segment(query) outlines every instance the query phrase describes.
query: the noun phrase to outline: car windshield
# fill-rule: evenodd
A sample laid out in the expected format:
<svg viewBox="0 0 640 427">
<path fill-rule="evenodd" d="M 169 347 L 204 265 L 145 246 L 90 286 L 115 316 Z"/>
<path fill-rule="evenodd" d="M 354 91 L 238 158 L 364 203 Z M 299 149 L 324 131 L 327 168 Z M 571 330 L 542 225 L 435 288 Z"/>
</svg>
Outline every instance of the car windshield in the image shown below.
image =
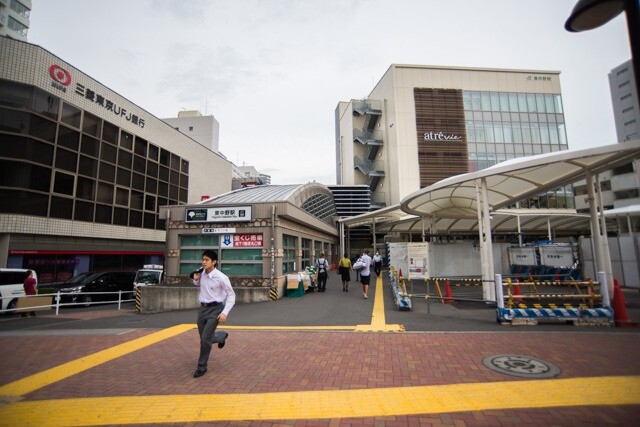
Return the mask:
<svg viewBox="0 0 640 427">
<path fill-rule="evenodd" d="M 81 273 L 69 279 L 65 282 L 65 285 L 74 285 L 78 284 L 82 282 L 88 277 L 97 273 L 88 272 L 84 272 L 86 273 Z"/>
<path fill-rule="evenodd" d="M 134 280 L 137 283 L 152 283 L 157 284 L 159 283 L 160 273 L 156 271 L 138 271 L 136 276 Z"/>
</svg>

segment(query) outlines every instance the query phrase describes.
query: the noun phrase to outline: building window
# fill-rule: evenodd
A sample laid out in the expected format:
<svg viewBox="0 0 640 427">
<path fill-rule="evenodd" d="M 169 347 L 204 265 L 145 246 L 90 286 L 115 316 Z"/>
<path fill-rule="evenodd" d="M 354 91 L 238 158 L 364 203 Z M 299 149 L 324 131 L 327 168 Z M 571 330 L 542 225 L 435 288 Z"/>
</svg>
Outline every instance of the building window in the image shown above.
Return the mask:
<svg viewBox="0 0 640 427">
<path fill-rule="evenodd" d="M 29 19 L 30 15 L 30 9 L 17 0 L 11 0 L 10 4 L 10 8 L 21 16 L 27 19 Z"/>
<path fill-rule="evenodd" d="M 262 276 L 263 271 L 262 252 L 262 248 L 241 249 L 237 249 L 222 249 L 220 259 L 220 268 L 222 272 L 228 275 L 241 276 Z"/>
<path fill-rule="evenodd" d="M 301 269 L 303 269 L 308 266 L 312 266 L 311 261 L 312 261 L 311 256 L 311 240 L 309 239 L 305 239 L 303 238 L 301 242 L 302 255 L 301 264 Z"/>
<path fill-rule="evenodd" d="M 74 192 L 75 176 L 58 171 L 56 171 L 55 174 L 54 187 L 53 191 L 56 193 L 72 196 Z"/>
<path fill-rule="evenodd" d="M 219 235 L 200 234 L 202 235 L 187 235 L 181 236 L 180 249 L 180 266 L 179 273 L 187 275 L 201 267 L 202 253 L 209 248 L 217 251 L 219 244 Z"/>
<path fill-rule="evenodd" d="M 189 126 L 189 131 L 193 131 L 193 126 Z"/>
<path fill-rule="evenodd" d="M 297 237 L 288 235 L 283 235 L 283 255 L 282 274 L 296 271 L 295 260 L 295 256 L 297 241 Z"/>
<path fill-rule="evenodd" d="M 629 163 L 622 165 L 612 169 L 612 175 L 616 176 L 617 175 L 621 175 L 631 173 L 635 172 L 634 171 L 634 164 L 632 163 Z"/>
<path fill-rule="evenodd" d="M 315 241 L 314 244 L 314 248 L 315 258 L 316 260 L 321 257 L 320 256 L 323 251 L 323 243 L 319 241 Z"/>
<path fill-rule="evenodd" d="M 11 16 L 9 16 L 8 19 L 8 27 L 13 31 L 20 35 L 20 36 L 27 37 L 27 35 L 28 27 L 16 20 Z"/>
<path fill-rule="evenodd" d="M 639 194 L 639 190 L 637 189 L 629 189 L 627 190 L 619 191 L 615 191 L 614 194 L 615 200 L 623 200 L 636 198 L 640 197 Z"/>
</svg>

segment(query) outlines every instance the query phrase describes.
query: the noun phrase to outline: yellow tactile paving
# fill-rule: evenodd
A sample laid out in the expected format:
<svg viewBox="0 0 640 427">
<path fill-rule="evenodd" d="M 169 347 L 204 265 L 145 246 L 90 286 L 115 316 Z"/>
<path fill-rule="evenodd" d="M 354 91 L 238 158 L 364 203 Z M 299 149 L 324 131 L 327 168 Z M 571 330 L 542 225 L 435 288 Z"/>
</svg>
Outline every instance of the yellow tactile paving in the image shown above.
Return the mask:
<svg viewBox="0 0 640 427">
<path fill-rule="evenodd" d="M 286 392 L 254 394 L 183 395 L 71 399 L 12 403 L 0 409 L 0 425 L 12 426 L 17 425 L 78 426 L 118 424 L 173 423 L 253 420 L 284 420 L 375 417 L 523 408 L 612 405 L 640 405 L 640 376 L 625 377 L 603 377 L 501 382 L 351 390 Z"/>
<path fill-rule="evenodd" d="M 355 330 L 359 332 L 369 332 L 373 331 L 388 332 L 395 332 L 404 331 L 404 327 L 402 325 L 394 324 L 386 324 L 386 320 L 384 310 L 384 289 L 382 277 L 378 275 L 376 282 L 371 324 L 367 325 L 357 325 Z"/>
<path fill-rule="evenodd" d="M 18 397 L 78 373 L 132 352 L 156 343 L 184 332 L 187 330 L 193 329 L 194 325 L 184 324 L 169 328 L 110 348 L 75 360 L 44 371 L 14 382 L 0 386 L 0 397 Z"/>
</svg>

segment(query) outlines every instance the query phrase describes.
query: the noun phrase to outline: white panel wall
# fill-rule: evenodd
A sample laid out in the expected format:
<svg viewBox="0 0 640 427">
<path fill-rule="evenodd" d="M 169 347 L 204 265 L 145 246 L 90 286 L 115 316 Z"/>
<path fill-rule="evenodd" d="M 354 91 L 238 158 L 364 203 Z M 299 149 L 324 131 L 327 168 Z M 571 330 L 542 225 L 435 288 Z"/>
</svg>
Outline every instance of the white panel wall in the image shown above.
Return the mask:
<svg viewBox="0 0 640 427">
<path fill-rule="evenodd" d="M 635 288 L 640 288 L 640 236 L 622 236 L 618 237 L 610 237 L 608 240 L 614 278 L 618 280 L 619 284 L 624 287 Z M 584 266 L 583 273 L 585 277 L 596 278 L 595 261 L 592 249 L 592 242 L 590 238 L 580 238 L 580 248 L 582 259 Z"/>
</svg>

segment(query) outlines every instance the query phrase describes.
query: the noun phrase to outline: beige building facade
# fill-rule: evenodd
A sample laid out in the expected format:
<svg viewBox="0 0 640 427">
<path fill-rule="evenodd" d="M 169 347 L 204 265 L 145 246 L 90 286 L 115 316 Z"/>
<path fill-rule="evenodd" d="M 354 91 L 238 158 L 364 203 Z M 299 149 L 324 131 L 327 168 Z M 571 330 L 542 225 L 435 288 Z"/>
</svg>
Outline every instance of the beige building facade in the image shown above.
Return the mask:
<svg viewBox="0 0 640 427">
<path fill-rule="evenodd" d="M 341 185 L 368 185 L 372 193 L 372 207 L 379 208 L 398 203 L 409 194 L 448 176 L 479 170 L 508 159 L 568 149 L 558 71 L 495 69 L 392 64 L 366 98 L 339 103 L 335 111 L 336 129 L 337 182 Z M 573 197 L 568 190 L 546 200 L 530 202 L 553 207 L 571 207 Z"/>
</svg>

